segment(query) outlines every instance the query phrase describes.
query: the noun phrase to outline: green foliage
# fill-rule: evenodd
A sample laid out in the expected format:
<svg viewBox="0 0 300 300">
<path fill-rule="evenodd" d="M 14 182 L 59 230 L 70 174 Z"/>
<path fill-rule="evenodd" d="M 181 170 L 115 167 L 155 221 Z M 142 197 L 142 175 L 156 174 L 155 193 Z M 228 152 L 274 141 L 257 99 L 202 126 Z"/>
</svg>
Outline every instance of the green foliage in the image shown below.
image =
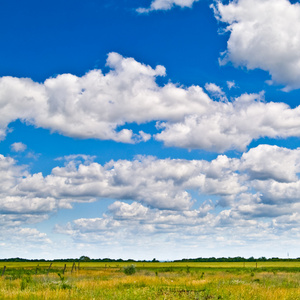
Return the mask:
<svg viewBox="0 0 300 300">
<path fill-rule="evenodd" d="M 59 273 L 58 274 L 58 275 L 61 281 L 59 287 L 59 288 L 64 289 L 71 289 L 71 287 L 68 283 L 67 285 L 67 281 L 66 281 L 64 276 Z"/>
<path fill-rule="evenodd" d="M 137 272 L 136 271 L 135 265 L 129 265 L 131 266 L 127 266 L 123 268 L 124 273 L 127 275 L 131 275 Z"/>
<path fill-rule="evenodd" d="M 95 264 L 88 262 L 88 268 L 84 267 L 77 274 L 71 273 L 71 263 L 63 275 L 62 271 L 65 263 L 56 263 L 52 268 L 58 272 L 46 274 L 50 263 L 40 264 L 41 269 L 47 271 L 43 274 L 39 272 L 35 274 L 37 263 L 32 263 L 31 267 L 27 264 L 18 262 L 13 264 L 6 264 L 9 275 L 5 273 L 0 282 L 1 300 L 16 299 L 22 300 L 37 299 L 57 299 L 61 300 L 80 299 L 84 300 L 93 299 L 111 300 L 116 299 L 128 300 L 137 299 L 141 300 L 148 299 L 174 299 L 188 300 L 193 299 L 232 299 L 240 299 L 249 300 L 258 299 L 262 300 L 277 299 L 300 299 L 300 277 L 299 266 L 283 262 L 275 264 L 276 268 L 268 262 L 261 262 L 256 269 L 255 262 L 245 267 L 243 263 L 212 263 L 208 264 L 198 263 L 157 263 L 147 262 L 134 265 L 118 263 L 119 267 L 112 263 L 110 268 L 105 268 L 105 263 Z M 139 270 L 138 275 L 132 277 L 126 275 L 135 274 L 131 270 Z M 14 275 L 15 279 L 5 277 Z M 165 272 L 168 267 L 169 272 Z"/>
<path fill-rule="evenodd" d="M 87 256 L 81 256 L 79 259 L 80 261 L 87 262 L 92 260 Z"/>
<path fill-rule="evenodd" d="M 23 277 L 22 276 L 21 282 L 20 289 L 23 290 L 27 288 L 32 282 L 32 279 L 30 275 L 28 275 Z"/>
<path fill-rule="evenodd" d="M 176 270 L 172 267 L 162 267 L 164 268 L 160 268 L 158 269 L 162 272 L 173 272 Z"/>
</svg>

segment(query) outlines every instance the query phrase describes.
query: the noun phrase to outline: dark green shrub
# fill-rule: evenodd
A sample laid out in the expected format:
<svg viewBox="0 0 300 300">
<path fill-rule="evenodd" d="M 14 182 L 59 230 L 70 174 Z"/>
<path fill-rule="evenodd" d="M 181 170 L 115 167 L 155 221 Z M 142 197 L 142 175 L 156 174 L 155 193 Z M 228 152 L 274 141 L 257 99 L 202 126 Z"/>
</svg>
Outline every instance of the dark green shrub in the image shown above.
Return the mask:
<svg viewBox="0 0 300 300">
<path fill-rule="evenodd" d="M 135 273 L 136 273 L 136 269 L 134 265 L 129 265 L 131 266 L 127 266 L 123 268 L 124 273 L 127 275 L 131 275 Z"/>
</svg>

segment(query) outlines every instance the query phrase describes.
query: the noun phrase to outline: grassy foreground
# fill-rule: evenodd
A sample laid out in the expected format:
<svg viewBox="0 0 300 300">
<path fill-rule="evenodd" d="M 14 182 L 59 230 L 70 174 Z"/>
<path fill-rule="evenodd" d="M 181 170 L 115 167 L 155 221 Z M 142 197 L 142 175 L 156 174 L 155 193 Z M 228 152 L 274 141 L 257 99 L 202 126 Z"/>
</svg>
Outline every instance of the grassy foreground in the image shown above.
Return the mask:
<svg viewBox="0 0 300 300">
<path fill-rule="evenodd" d="M 256 263 L 161 263 L 135 263 L 136 274 L 126 275 L 123 270 L 129 263 L 80 263 L 80 268 L 76 263 L 76 270 L 72 263 L 67 263 L 66 268 L 63 275 L 65 263 L 54 262 L 49 270 L 50 263 L 43 263 L 26 262 L 22 263 L 0 263 L 0 299 L 129 299 L 244 299 L 279 299 L 300 299 L 300 262 L 259 262 L 256 268 Z M 4 265 L 6 269 L 2 277 Z"/>
</svg>

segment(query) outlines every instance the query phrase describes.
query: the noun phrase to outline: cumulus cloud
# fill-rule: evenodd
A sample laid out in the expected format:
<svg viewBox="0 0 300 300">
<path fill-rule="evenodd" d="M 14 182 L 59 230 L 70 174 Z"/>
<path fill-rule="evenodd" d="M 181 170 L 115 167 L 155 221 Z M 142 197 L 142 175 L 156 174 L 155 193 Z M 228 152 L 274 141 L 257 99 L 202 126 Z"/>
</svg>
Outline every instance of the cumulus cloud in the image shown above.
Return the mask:
<svg viewBox="0 0 300 300">
<path fill-rule="evenodd" d="M 86 138 L 109 139 L 119 142 L 131 143 L 149 140 L 150 135 L 141 131 L 137 134 L 126 128 L 118 131 L 118 127 L 130 123 L 140 124 L 155 120 L 179 120 L 185 115 L 195 112 L 203 112 L 210 99 L 200 87 L 192 87 L 185 89 L 170 83 L 160 88 L 155 81 L 157 76 L 165 76 L 165 70 L 164 66 L 158 66 L 154 69 L 138 62 L 131 58 L 125 58 L 116 53 L 110 53 L 107 60 L 107 65 L 112 69 L 105 75 L 99 70 L 94 70 L 81 77 L 69 74 L 63 74 L 56 77 L 47 79 L 43 84 L 36 83 L 29 79 L 6 77 L 0 78 L 0 103 L 1 107 L 0 116 L 0 138 L 4 139 L 8 124 L 17 119 L 36 126 L 49 129 L 71 137 Z"/>
<path fill-rule="evenodd" d="M 224 154 L 211 161 L 175 159 L 160 159 L 140 156 L 131 161 L 127 160 L 112 161 L 103 165 L 92 161 L 78 162 L 76 155 L 65 166 L 54 168 L 49 176 L 44 176 L 40 173 L 30 175 L 24 167 L 17 166 L 16 161 L 8 157 L 0 156 L 0 178 L 3 183 L 0 188 L 0 223 L 4 228 L 9 228 L 42 221 L 52 213 L 63 208 L 71 208 L 74 202 L 89 202 L 108 198 L 116 200 L 108 208 L 107 212 L 97 218 L 81 218 L 64 225 L 56 226 L 56 232 L 66 234 L 81 242 L 92 242 L 108 244 L 128 239 L 127 242 L 138 235 L 146 239 L 154 235 L 166 241 L 174 238 L 174 243 L 179 233 L 187 239 L 214 237 L 214 239 L 223 243 L 225 238 L 232 243 L 245 243 L 243 236 L 247 235 L 247 239 L 273 239 L 289 230 L 288 219 L 300 213 L 300 180 L 299 176 L 300 160 L 300 149 L 293 150 L 269 145 L 261 145 L 250 150 L 239 158 L 230 158 Z M 297 231 L 297 223 L 290 222 L 290 226 Z"/>
<path fill-rule="evenodd" d="M 205 88 L 212 98 L 199 86 L 183 87 L 170 82 L 162 86 L 158 85 L 156 81 L 157 76 L 165 76 L 165 70 L 164 66 L 151 67 L 138 62 L 131 58 L 125 58 L 116 53 L 110 53 L 107 60 L 107 65 L 112 69 L 104 75 L 100 70 L 94 70 L 81 77 L 68 74 L 64 74 L 48 79 L 43 84 L 35 83 L 29 79 L 6 77 L 0 78 L 0 139 L 4 139 L 10 123 L 17 119 L 29 124 L 55 131 L 67 136 L 81 138 L 93 138 L 128 143 L 135 143 L 149 140 L 151 135 L 142 131 L 135 133 L 130 129 L 126 128 L 128 124 L 143 124 L 156 121 L 158 133 L 154 135 L 155 140 L 162 141 L 166 146 L 173 146 L 192 149 L 201 149 L 218 152 L 222 152 L 233 149 L 245 151 L 250 142 L 261 137 L 284 138 L 295 136 L 300 136 L 300 107 L 292 109 L 286 104 L 265 101 L 263 92 L 258 94 L 244 94 L 229 102 L 222 88 L 213 83 L 206 84 Z"/>
<path fill-rule="evenodd" d="M 194 202 L 191 196 L 187 190 L 190 188 L 198 190 L 205 194 L 211 194 L 230 195 L 246 189 L 240 186 L 238 179 L 234 174 L 230 174 L 226 170 L 231 168 L 235 162 L 225 157 L 218 159 L 211 164 L 204 161 L 168 160 L 161 160 L 150 157 L 140 157 L 133 161 L 122 160 L 116 161 L 112 161 L 102 166 L 97 163 L 92 163 L 88 165 L 81 164 L 78 166 L 71 162 L 65 167 L 53 169 L 51 174 L 44 178 L 40 175 L 30 176 L 25 179 L 18 185 L 18 189 L 25 192 L 30 191 L 32 186 L 36 186 L 37 191 L 32 194 L 35 196 L 44 193 L 50 197 L 57 198 L 68 198 L 72 201 L 87 201 L 94 200 L 98 198 L 111 198 L 123 200 L 134 200 L 159 209 L 182 210 L 190 208 Z"/>
<path fill-rule="evenodd" d="M 12 159 L 1 156 L 0 165 L 0 178 L 3 183 L 0 188 L 0 210 L 3 215 L 12 214 L 26 215 L 29 219 L 34 215 L 44 216 L 63 208 L 72 208 L 72 202 L 90 202 L 102 198 L 106 199 L 133 200 L 157 209 L 181 211 L 190 209 L 195 201 L 188 190 L 193 190 L 204 195 L 212 195 L 229 196 L 246 190 L 232 170 L 236 168 L 237 160 L 221 156 L 212 162 L 200 161 L 174 160 L 168 159 L 162 160 L 151 157 L 139 157 L 132 161 L 124 160 L 112 161 L 104 165 L 92 162 L 79 163 L 78 161 L 69 161 L 66 166 L 54 168 L 50 175 L 44 177 L 41 173 L 30 174 L 20 167 L 16 167 L 16 162 Z"/>
<path fill-rule="evenodd" d="M 186 7 L 192 7 L 193 3 L 199 1 L 197 0 L 154 0 L 153 2 L 152 0 L 150 7 L 148 8 L 139 8 L 138 7 L 137 12 L 142 13 L 146 13 L 157 10 L 169 10 L 173 8 L 175 6 L 180 6 L 181 8 Z"/>
<path fill-rule="evenodd" d="M 272 179 L 278 182 L 293 182 L 298 180 L 298 174 L 300 171 L 300 149 L 293 150 L 276 146 L 264 145 L 260 145 L 255 148 L 251 149 L 246 153 L 242 155 L 242 169 L 246 169 L 251 179 L 255 179 L 262 180 Z"/>
<path fill-rule="evenodd" d="M 198 160 L 166 159 L 159 159 L 152 157 L 138 157 L 132 161 L 124 160 L 112 161 L 103 165 L 90 161 L 82 163 L 76 161 L 70 161 L 63 167 L 57 167 L 52 170 L 51 174 L 44 177 L 41 173 L 29 174 L 23 169 L 16 166 L 16 162 L 12 159 L 1 156 L 0 165 L 0 177 L 3 184 L 0 189 L 1 212 L 6 215 L 11 213 L 32 215 L 34 214 L 45 215 L 62 208 L 71 208 L 73 202 L 89 202 L 104 198 L 116 199 L 121 201 L 130 200 L 155 209 L 172 211 L 187 211 L 191 209 L 198 197 L 218 197 L 220 206 L 237 206 L 243 203 L 263 204 L 268 205 L 282 203 L 285 198 L 290 203 L 297 203 L 300 183 L 298 176 L 300 165 L 300 149 L 292 150 L 275 146 L 261 145 L 244 154 L 240 159 L 220 155 L 212 161 Z M 146 211 L 137 203 L 136 206 L 122 206 L 124 211 L 137 216 L 133 209 L 139 211 L 138 215 Z M 116 211 L 116 206 L 112 206 L 110 211 Z"/>
<path fill-rule="evenodd" d="M 161 251 L 161 245 L 176 245 L 176 249 L 180 249 L 181 257 L 184 245 L 189 248 L 187 252 L 192 255 L 199 256 L 199 251 L 203 252 L 211 247 L 217 248 L 221 247 L 223 255 L 228 246 L 230 253 L 237 247 L 237 256 L 242 254 L 246 246 L 248 250 L 255 245 L 263 245 L 270 248 L 274 242 L 280 247 L 282 242 L 288 241 L 291 237 L 287 231 L 293 229 L 293 238 L 299 235 L 297 213 L 288 218 L 281 215 L 278 208 L 268 207 L 255 210 L 250 206 L 243 205 L 238 209 L 233 208 L 228 210 L 224 210 L 218 213 L 214 212 L 214 205 L 205 202 L 200 208 L 186 211 L 162 211 L 144 206 L 135 202 L 129 204 L 117 201 L 109 207 L 109 213 L 97 218 L 90 219 L 86 218 L 78 219 L 65 225 L 56 226 L 55 231 L 59 233 L 69 235 L 76 241 L 87 243 L 98 243 L 118 246 L 122 245 L 123 250 L 129 249 L 135 251 L 131 246 L 134 240 L 134 246 L 143 249 L 143 257 L 145 257 L 146 244 L 159 246 Z M 265 222 L 260 219 L 267 217 L 263 212 L 269 209 L 275 213 L 268 213 L 268 217 L 273 217 L 273 222 Z M 163 255 L 170 259 L 170 253 L 163 249 Z M 209 252 L 203 255 L 209 256 Z"/>
<path fill-rule="evenodd" d="M 21 142 L 16 142 L 11 145 L 11 150 L 15 152 L 24 152 L 27 148 L 27 146 Z"/>
<path fill-rule="evenodd" d="M 30 175 L 24 166 L 18 166 L 14 159 L 0 155 L 0 179 L 2 183 L 0 189 L 0 213 L 3 217 L 3 221 L 7 222 L 7 224 L 15 224 L 34 223 L 42 221 L 47 218 L 49 213 L 56 211 L 59 208 L 70 208 L 70 205 L 66 204 L 63 199 L 59 200 L 37 190 L 41 187 L 36 185 L 36 181 L 32 181 L 32 185 L 27 187 L 27 189 L 20 189 L 22 182 L 26 182 L 32 178 L 42 177 L 41 174 Z M 8 218 L 4 216 L 10 216 Z"/>
<path fill-rule="evenodd" d="M 89 219 L 85 218 L 74 220 L 73 223 L 70 223 L 64 228 L 57 225 L 56 230 L 60 230 L 61 233 L 66 233 L 67 229 L 69 234 L 79 233 L 82 235 L 87 235 L 94 234 L 97 232 L 106 232 L 110 231 L 112 238 L 116 233 L 114 232 L 118 231 L 117 235 L 121 232 L 142 235 L 140 234 L 151 235 L 157 233 L 176 232 L 178 231 L 177 226 L 184 226 L 192 227 L 203 224 L 209 221 L 211 217 L 208 212 L 213 209 L 213 205 L 209 203 L 206 203 L 196 210 L 182 211 L 172 211 L 155 209 L 143 206 L 142 204 L 135 202 L 131 204 L 123 203 L 125 202 L 115 201 L 109 208 L 109 214 L 104 214 L 103 218 L 97 218 Z M 107 238 L 106 233 L 104 238 Z"/>
<path fill-rule="evenodd" d="M 231 1 L 227 4 L 223 4 L 220 0 L 213 6 L 217 19 L 228 24 L 226 29 L 230 34 L 226 50 L 222 59 L 220 60 L 221 64 L 225 64 L 230 61 L 236 66 L 244 66 L 250 69 L 260 68 L 268 72 L 272 77 L 274 83 L 284 85 L 286 91 L 300 88 L 300 55 L 298 50 L 300 47 L 300 6 L 298 2 L 293 4 L 286 0 L 239 0 L 237 1 Z"/>
<path fill-rule="evenodd" d="M 283 103 L 264 102 L 264 98 L 263 94 L 244 94 L 231 102 L 226 103 L 218 102 L 212 102 L 210 106 L 210 111 L 203 115 L 195 114 L 187 116 L 180 122 L 165 122 L 160 125 L 164 130 L 156 135 L 156 139 L 163 142 L 168 146 L 173 146 L 194 149 L 203 149 L 212 151 L 223 152 L 230 149 L 236 149 L 241 151 L 245 151 L 250 142 L 261 137 L 284 138 L 291 136 L 300 136 L 299 124 L 300 108 L 291 109 L 289 106 Z"/>
</svg>

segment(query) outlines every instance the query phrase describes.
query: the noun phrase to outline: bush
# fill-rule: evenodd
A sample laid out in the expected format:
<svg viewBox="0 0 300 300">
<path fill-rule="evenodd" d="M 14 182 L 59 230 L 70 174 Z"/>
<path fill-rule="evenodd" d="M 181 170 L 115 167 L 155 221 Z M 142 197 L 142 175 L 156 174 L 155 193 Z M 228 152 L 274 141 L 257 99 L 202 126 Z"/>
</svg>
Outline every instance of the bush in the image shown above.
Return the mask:
<svg viewBox="0 0 300 300">
<path fill-rule="evenodd" d="M 129 265 L 131 266 L 127 266 L 123 268 L 124 273 L 127 275 L 131 275 L 135 273 L 136 273 L 136 269 L 134 265 Z"/>
</svg>

